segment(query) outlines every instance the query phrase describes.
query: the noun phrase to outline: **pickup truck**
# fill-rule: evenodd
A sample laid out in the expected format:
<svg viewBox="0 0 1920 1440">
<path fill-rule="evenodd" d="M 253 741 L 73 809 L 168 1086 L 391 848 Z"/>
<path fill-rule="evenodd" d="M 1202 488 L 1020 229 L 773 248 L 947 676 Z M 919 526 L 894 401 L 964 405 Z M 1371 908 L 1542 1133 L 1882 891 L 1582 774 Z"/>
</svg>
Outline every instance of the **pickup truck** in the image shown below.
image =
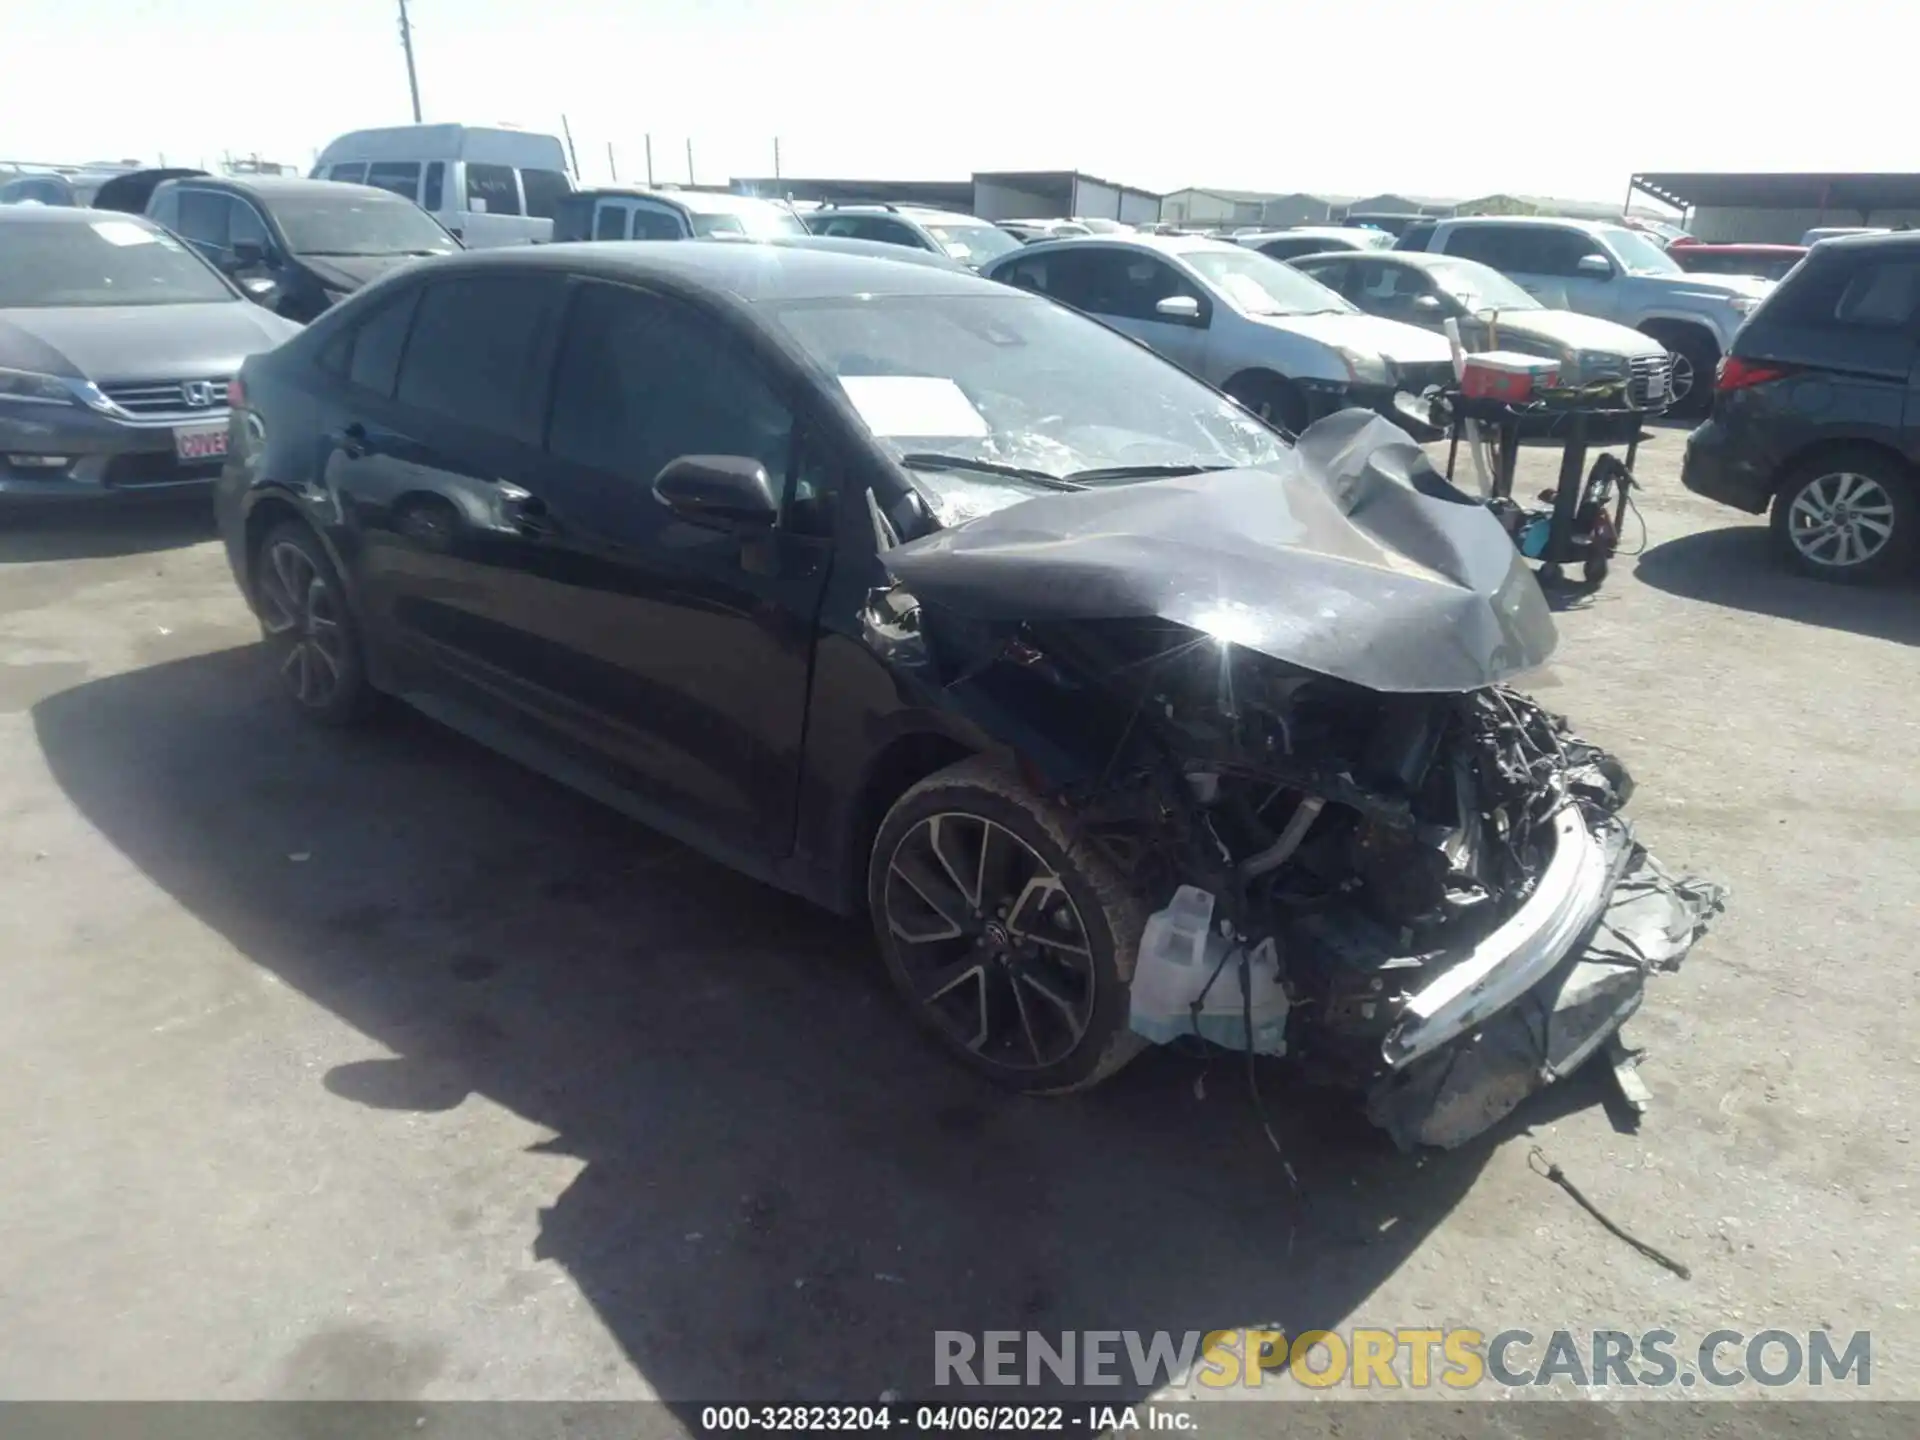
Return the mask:
<svg viewBox="0 0 1920 1440">
<path fill-rule="evenodd" d="M 1482 262 L 1509 276 L 1549 308 L 1572 310 L 1628 325 L 1659 341 L 1674 357 L 1671 414 L 1698 415 L 1710 405 L 1715 370 L 1744 320 L 1772 290 L 1775 282 L 1748 276 L 1689 274 L 1653 240 L 1622 225 L 1551 217 L 1476 217 L 1421 222 L 1411 227 L 1394 248 L 1457 255 Z"/>
</svg>

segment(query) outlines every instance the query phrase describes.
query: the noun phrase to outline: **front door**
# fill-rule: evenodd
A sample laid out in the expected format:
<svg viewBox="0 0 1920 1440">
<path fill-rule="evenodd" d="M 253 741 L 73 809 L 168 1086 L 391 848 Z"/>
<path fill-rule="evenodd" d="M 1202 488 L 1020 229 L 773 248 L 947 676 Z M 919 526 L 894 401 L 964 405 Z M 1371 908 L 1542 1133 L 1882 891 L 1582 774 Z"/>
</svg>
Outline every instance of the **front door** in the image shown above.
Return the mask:
<svg viewBox="0 0 1920 1440">
<path fill-rule="evenodd" d="M 555 364 L 543 489 L 548 530 L 538 543 L 538 565 L 508 622 L 528 639 L 525 680 L 548 725 L 602 750 L 620 783 L 733 848 L 775 857 L 791 849 L 815 623 L 831 560 L 832 467 L 810 452 L 795 404 L 723 321 L 676 301 L 615 284 L 577 281 Z M 788 503 L 771 533 L 742 537 L 680 520 L 654 497 L 651 482 L 668 461 L 692 454 L 748 456 L 759 461 Z"/>
<path fill-rule="evenodd" d="M 1163 259 L 1145 251 L 1116 248 L 1079 247 L 1045 256 L 1050 281 L 1046 292 L 1141 341 L 1166 358 L 1196 374 L 1203 373 L 1212 302 L 1187 277 Z M 1175 297 L 1190 298 L 1197 308 L 1194 318 L 1173 318 L 1159 312 L 1159 301 Z"/>
</svg>

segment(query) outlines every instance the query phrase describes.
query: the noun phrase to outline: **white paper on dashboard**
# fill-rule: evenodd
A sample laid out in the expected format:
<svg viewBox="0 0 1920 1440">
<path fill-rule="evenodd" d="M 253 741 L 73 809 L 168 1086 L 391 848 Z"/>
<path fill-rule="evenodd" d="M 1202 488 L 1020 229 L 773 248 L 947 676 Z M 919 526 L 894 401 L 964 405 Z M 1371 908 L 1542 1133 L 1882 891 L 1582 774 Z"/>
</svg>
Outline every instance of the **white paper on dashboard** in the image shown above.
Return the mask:
<svg viewBox="0 0 1920 1440">
<path fill-rule="evenodd" d="M 839 376 L 841 387 L 874 435 L 885 438 L 984 437 L 991 433 L 988 423 L 955 382 L 946 376 L 859 376 Z"/>
<path fill-rule="evenodd" d="M 122 247 L 154 243 L 158 237 L 156 233 L 130 221 L 111 220 L 91 222 L 91 227 L 101 238 L 114 245 Z"/>
</svg>

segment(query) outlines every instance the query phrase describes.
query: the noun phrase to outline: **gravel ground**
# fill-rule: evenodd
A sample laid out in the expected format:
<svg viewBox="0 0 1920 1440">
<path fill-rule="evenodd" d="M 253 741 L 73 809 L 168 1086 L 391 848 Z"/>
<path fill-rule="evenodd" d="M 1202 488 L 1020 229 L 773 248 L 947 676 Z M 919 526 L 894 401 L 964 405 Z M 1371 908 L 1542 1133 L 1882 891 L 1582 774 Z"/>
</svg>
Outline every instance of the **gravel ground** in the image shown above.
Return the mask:
<svg viewBox="0 0 1920 1440">
<path fill-rule="evenodd" d="M 1642 452 L 1647 550 L 1560 618 L 1563 647 L 1535 690 L 1635 769 L 1640 831 L 1663 860 L 1729 884 L 1729 913 L 1633 1023 L 1656 1108 L 1635 1134 L 1596 1076 L 1539 1096 L 1486 1143 L 1423 1160 L 1401 1156 L 1350 1113 L 1272 1073 L 1266 1092 L 1299 1192 L 1262 1136 L 1236 1066 L 1155 1054 L 1088 1096 L 1031 1102 L 984 1090 L 925 1047 L 894 1008 L 861 931 L 736 877 L 418 719 L 350 735 L 306 733 L 276 703 L 218 548 L 193 514 L 0 521 L 0 1195 L 0 1396 L 16 1398 L 857 1399 L 928 1389 L 935 1329 L 1212 1329 L 1240 1325 L 1676 1330 L 1683 1355 L 1709 1330 L 1872 1330 L 1874 1399 L 1915 1397 L 1914 1036 L 1918 591 L 1823 588 L 1771 567 L 1763 527 L 1678 489 L 1679 432 L 1666 430 Z M 1683 1281 L 1619 1243 L 1526 1164 L 1535 1143 L 1618 1222 L 1692 1267 Z M 1578 1436 L 1625 1433 L 1620 1411 L 1573 1406 L 1549 1428 Z M 1734 1430 L 1805 1427 L 1806 1407 L 1736 1407 Z M 1506 1429 L 1452 1393 L 1452 1432 Z"/>
</svg>

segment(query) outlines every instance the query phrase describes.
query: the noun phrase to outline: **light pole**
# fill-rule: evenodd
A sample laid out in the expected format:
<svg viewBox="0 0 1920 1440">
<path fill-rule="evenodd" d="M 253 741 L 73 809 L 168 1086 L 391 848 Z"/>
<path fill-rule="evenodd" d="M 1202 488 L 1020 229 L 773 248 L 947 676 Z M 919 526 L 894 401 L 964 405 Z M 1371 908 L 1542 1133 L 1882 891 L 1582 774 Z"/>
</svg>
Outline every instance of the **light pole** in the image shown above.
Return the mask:
<svg viewBox="0 0 1920 1440">
<path fill-rule="evenodd" d="M 398 0 L 400 36 L 405 54 L 413 117 L 415 124 L 422 122 L 422 113 L 406 0 Z"/>
</svg>

